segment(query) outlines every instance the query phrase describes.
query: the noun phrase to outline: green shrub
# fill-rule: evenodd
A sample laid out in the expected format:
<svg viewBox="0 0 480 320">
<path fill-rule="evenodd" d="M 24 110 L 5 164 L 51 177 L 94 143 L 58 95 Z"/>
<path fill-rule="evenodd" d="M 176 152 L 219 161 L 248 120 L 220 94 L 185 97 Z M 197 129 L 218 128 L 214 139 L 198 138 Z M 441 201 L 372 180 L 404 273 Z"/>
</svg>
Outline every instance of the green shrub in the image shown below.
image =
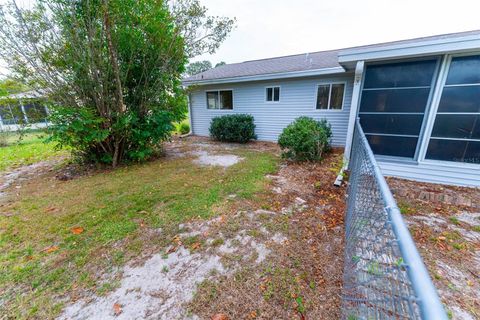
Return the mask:
<svg viewBox="0 0 480 320">
<path fill-rule="evenodd" d="M 189 133 L 190 131 L 190 126 L 187 120 L 182 122 L 177 124 L 176 126 L 176 130 L 179 134 L 184 135 Z"/>
<path fill-rule="evenodd" d="M 300 117 L 285 128 L 279 137 L 278 143 L 282 150 L 282 156 L 288 159 L 298 161 L 317 161 L 322 159 L 323 154 L 330 149 L 330 139 L 332 135 L 330 124 L 325 120 L 317 121 L 308 117 Z"/>
<path fill-rule="evenodd" d="M 245 114 L 237 114 L 233 115 L 227 115 L 213 118 L 210 127 L 210 134 L 213 139 L 226 142 L 234 142 L 245 143 L 255 138 L 256 140 L 254 119 L 253 116 Z"/>
<path fill-rule="evenodd" d="M 81 161 L 111 164 L 113 160 L 111 152 L 104 152 L 112 138 L 112 132 L 105 123 L 105 119 L 97 115 L 95 111 L 87 108 L 55 107 L 49 117 L 51 124 L 48 129 L 51 135 L 48 141 L 56 141 L 59 147 L 72 147 L 73 154 Z M 117 132 L 123 136 L 123 160 L 128 161 L 143 161 L 153 156 L 159 149 L 161 142 L 168 140 L 174 128 L 171 113 L 159 109 L 141 116 L 135 112 L 127 112 L 123 115 L 112 125 L 113 131 Z"/>
</svg>

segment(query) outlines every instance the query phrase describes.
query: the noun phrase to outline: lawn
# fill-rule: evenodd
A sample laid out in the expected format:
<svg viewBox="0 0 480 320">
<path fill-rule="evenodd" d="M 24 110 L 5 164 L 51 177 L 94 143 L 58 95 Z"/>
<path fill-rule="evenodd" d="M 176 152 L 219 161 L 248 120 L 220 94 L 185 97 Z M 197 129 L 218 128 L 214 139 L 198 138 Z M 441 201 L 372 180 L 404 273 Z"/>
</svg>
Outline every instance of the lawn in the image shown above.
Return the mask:
<svg viewBox="0 0 480 320">
<path fill-rule="evenodd" d="M 0 171 L 4 171 L 8 169 L 24 165 L 28 165 L 37 162 L 50 159 L 57 155 L 66 153 L 63 151 L 59 151 L 54 148 L 55 144 L 53 143 L 45 143 L 45 134 L 40 131 L 25 134 L 25 135 L 21 140 L 19 134 L 15 133 L 0 133 L 3 135 L 7 135 L 6 140 L 7 146 L 0 147 Z"/>
<path fill-rule="evenodd" d="M 54 171 L 26 182 L 7 198 L 1 200 L 0 211 L 0 313 L 11 318 L 54 318 L 70 298 L 80 297 L 85 290 L 92 290 L 98 294 L 104 294 L 116 286 L 115 281 L 104 276 L 150 248 L 157 251 L 169 244 L 172 238 L 178 231 L 178 224 L 196 218 L 207 218 L 217 215 L 229 202 L 229 196 L 233 194 L 240 199 L 251 199 L 266 186 L 265 175 L 276 170 L 279 158 L 271 152 L 260 152 L 244 148 L 236 148 L 229 152 L 245 159 L 229 168 L 214 166 L 200 166 L 192 164 L 192 156 L 164 158 L 148 163 L 119 168 L 115 170 L 96 171 L 69 181 L 59 181 L 54 178 Z M 43 145 L 36 136 L 30 136 L 20 144 L 7 147 L 1 151 L 1 169 L 50 158 L 55 152 L 51 145 Z"/>
</svg>

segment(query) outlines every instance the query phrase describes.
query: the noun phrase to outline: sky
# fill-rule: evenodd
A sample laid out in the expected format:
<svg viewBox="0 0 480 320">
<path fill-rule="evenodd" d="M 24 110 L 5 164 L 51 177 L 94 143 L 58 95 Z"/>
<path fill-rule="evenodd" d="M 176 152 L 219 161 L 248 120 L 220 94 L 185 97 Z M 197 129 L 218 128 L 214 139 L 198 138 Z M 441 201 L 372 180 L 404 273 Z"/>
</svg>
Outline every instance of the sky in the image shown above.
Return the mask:
<svg viewBox="0 0 480 320">
<path fill-rule="evenodd" d="M 214 64 L 222 61 L 229 63 L 287 55 L 362 45 L 447 33 L 480 29 L 480 0 L 200 0 L 209 10 L 209 14 L 237 18 L 237 26 L 215 54 L 196 57 L 193 61 L 208 59 Z M 7 71 L 0 60 L 0 74 Z M 31 0 L 20 0 L 27 3 Z"/>
<path fill-rule="evenodd" d="M 214 65 L 221 61 L 231 63 L 287 55 L 392 41 L 424 36 L 480 29 L 480 0 L 200 0 L 208 8 L 210 14 L 237 18 L 237 27 L 215 54 L 197 57 L 193 60 L 210 60 Z"/>
</svg>

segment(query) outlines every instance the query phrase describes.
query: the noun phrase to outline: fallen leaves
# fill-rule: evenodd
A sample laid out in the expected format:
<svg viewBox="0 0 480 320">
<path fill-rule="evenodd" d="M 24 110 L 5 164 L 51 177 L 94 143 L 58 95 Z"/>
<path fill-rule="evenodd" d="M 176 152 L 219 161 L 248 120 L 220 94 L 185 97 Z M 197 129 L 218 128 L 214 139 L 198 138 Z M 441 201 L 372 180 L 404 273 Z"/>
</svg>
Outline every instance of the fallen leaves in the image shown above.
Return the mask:
<svg viewBox="0 0 480 320">
<path fill-rule="evenodd" d="M 228 316 L 226 314 L 220 313 L 219 314 L 215 314 L 211 319 L 212 320 L 229 320 Z"/>
<path fill-rule="evenodd" d="M 114 314 L 115 316 L 119 316 L 122 312 L 123 311 L 122 309 L 122 305 L 121 305 L 118 303 L 114 303 L 113 308 Z"/>
<path fill-rule="evenodd" d="M 76 235 L 78 235 L 84 232 L 84 228 L 82 227 L 73 227 L 71 230 L 72 233 Z"/>
<path fill-rule="evenodd" d="M 59 247 L 55 245 L 51 246 L 50 246 L 42 250 L 42 252 L 49 253 L 55 252 L 55 251 L 59 250 Z"/>
<path fill-rule="evenodd" d="M 190 250 L 195 250 L 200 248 L 201 244 L 200 242 L 196 242 L 192 244 L 190 248 L 192 249 Z"/>
<path fill-rule="evenodd" d="M 178 248 L 183 245 L 183 243 L 179 235 L 176 235 L 172 240 L 172 241 L 174 244 L 175 245 L 171 245 L 166 251 L 167 254 L 169 254 L 177 251 Z"/>
<path fill-rule="evenodd" d="M 170 246 L 166 251 L 167 254 L 169 254 L 174 252 L 179 248 L 176 246 Z"/>
</svg>

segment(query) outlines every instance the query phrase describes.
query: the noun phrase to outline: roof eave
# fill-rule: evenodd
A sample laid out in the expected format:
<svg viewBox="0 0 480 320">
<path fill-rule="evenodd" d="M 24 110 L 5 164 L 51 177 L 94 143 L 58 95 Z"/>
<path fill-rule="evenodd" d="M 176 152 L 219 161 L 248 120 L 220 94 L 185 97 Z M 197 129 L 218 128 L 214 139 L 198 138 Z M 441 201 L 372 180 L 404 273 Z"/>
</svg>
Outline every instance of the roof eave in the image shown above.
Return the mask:
<svg viewBox="0 0 480 320">
<path fill-rule="evenodd" d="M 244 76 L 224 78 L 215 79 L 197 80 L 186 80 L 182 81 L 183 85 L 187 86 L 192 85 L 198 85 L 221 84 L 227 83 L 246 82 L 254 81 L 271 80 L 304 77 L 322 75 L 345 73 L 347 71 L 342 67 L 334 67 L 330 68 L 325 68 L 319 69 L 288 72 L 255 75 L 249 76 Z"/>
<path fill-rule="evenodd" d="M 384 46 L 378 47 L 358 48 L 344 50 L 339 52 L 339 63 L 347 67 L 351 62 L 360 61 L 384 60 L 387 59 L 409 57 L 422 56 L 443 53 L 451 53 L 472 51 L 480 49 L 480 35 L 471 35 L 467 36 L 422 41 Z"/>
</svg>

